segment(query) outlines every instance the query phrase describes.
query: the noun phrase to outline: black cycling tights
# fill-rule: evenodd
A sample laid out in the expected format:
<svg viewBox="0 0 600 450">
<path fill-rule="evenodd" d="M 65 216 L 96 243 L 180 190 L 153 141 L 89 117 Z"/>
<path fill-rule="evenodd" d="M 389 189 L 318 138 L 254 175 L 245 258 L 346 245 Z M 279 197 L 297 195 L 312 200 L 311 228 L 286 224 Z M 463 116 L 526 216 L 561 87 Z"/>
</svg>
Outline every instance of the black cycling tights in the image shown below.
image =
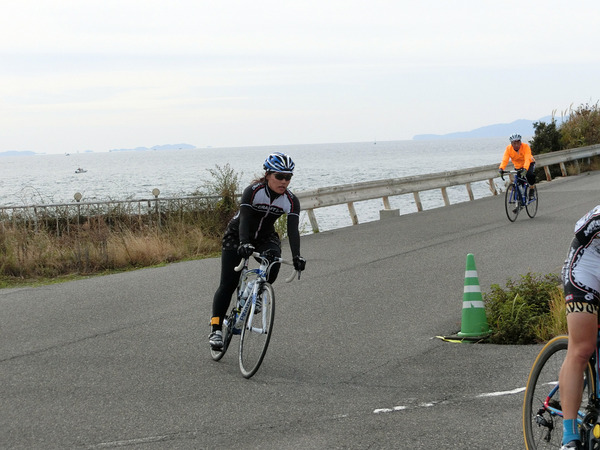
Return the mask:
<svg viewBox="0 0 600 450">
<path fill-rule="evenodd" d="M 219 287 L 215 293 L 213 300 L 212 317 L 220 317 L 219 325 L 213 325 L 213 329 L 221 329 L 221 325 L 230 303 L 232 296 L 236 289 L 239 282 L 240 272 L 237 272 L 233 269 L 240 263 L 241 259 L 237 253 L 237 249 L 223 249 L 221 259 L 221 275 Z M 273 242 L 268 242 L 263 245 L 259 246 L 256 251 L 263 254 L 268 249 L 270 254 L 277 257 L 281 256 L 281 250 L 280 246 Z M 268 282 L 273 283 L 276 279 L 280 268 L 280 264 L 276 264 L 272 266 L 269 275 Z"/>
</svg>

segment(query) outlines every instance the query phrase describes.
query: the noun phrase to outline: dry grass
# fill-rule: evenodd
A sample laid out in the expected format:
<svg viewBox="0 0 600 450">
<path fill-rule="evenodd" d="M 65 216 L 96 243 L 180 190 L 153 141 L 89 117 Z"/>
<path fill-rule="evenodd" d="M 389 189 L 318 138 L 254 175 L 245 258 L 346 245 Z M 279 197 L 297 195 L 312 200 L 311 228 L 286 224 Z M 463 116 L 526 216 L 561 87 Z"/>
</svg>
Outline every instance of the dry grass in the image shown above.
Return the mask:
<svg viewBox="0 0 600 450">
<path fill-rule="evenodd" d="M 35 232 L 24 230 L 0 230 L 0 278 L 5 284 L 11 281 L 58 277 L 76 274 L 81 275 L 151 266 L 171 262 L 202 257 L 217 253 L 220 248 L 220 239 L 205 236 L 199 228 L 191 225 L 179 224 L 171 228 L 162 230 L 152 229 L 133 231 L 128 229 L 122 230 L 113 230 L 106 227 L 83 227 L 75 233 L 58 237 L 50 233 L 42 231 Z"/>
<path fill-rule="evenodd" d="M 538 342 L 546 342 L 553 337 L 558 335 L 567 334 L 566 307 L 562 288 L 558 287 L 550 293 L 549 304 L 550 313 L 545 318 L 543 322 L 539 324 L 536 330 L 536 334 Z"/>
<path fill-rule="evenodd" d="M 600 170 L 600 157 L 596 156 L 595 157 L 583 159 L 584 160 L 577 160 L 571 163 L 566 164 L 565 166 L 568 176 L 578 175 L 584 172 Z"/>
</svg>

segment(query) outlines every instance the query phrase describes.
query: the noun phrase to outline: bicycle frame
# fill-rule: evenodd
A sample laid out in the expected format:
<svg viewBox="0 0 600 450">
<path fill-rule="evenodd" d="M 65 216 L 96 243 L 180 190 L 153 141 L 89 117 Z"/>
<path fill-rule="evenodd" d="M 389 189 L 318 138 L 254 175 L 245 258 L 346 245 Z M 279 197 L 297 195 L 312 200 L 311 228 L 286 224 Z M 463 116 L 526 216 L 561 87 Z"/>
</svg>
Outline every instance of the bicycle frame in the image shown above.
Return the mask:
<svg viewBox="0 0 600 450">
<path fill-rule="evenodd" d="M 211 356 L 215 361 L 219 361 L 227 351 L 233 335 L 240 335 L 240 344 L 238 353 L 240 370 L 245 378 L 249 378 L 254 375 L 260 366 L 268 347 L 272 332 L 275 307 L 275 297 L 273 288 L 268 281 L 271 268 L 276 264 L 285 264 L 292 265 L 292 263 L 278 257 L 268 257 L 255 252 L 251 256 L 257 259 L 260 267 L 249 269 L 248 264 L 250 259 L 243 259 L 234 270 L 241 273 L 235 303 L 227 314 L 223 321 L 223 338 L 224 344 L 221 349 L 211 349 Z M 296 276 L 300 277 L 300 272 L 295 271 L 285 280 L 290 283 Z M 246 295 L 246 289 L 250 290 Z M 253 283 L 250 288 L 249 283 Z"/>
<path fill-rule="evenodd" d="M 235 334 L 239 334 L 239 331 L 243 325 L 247 315 L 250 314 L 248 321 L 247 327 L 254 332 L 265 333 L 265 329 L 252 327 L 253 313 L 256 307 L 256 303 L 257 295 L 264 282 L 266 282 L 270 268 L 274 263 L 279 263 L 279 261 L 269 262 L 269 260 L 255 253 L 256 257 L 261 260 L 259 267 L 254 269 L 248 269 L 248 260 L 242 260 L 241 265 L 235 268 L 236 271 L 242 271 L 240 278 L 240 283 L 238 289 L 238 297 L 237 302 L 238 309 L 242 299 L 242 295 L 248 283 L 252 281 L 254 282 L 252 290 L 246 298 L 233 326 Z"/>
<path fill-rule="evenodd" d="M 252 269 L 248 269 L 248 259 L 243 259 L 238 266 L 233 269 L 238 272 L 241 271 L 240 281 L 238 289 L 238 308 L 241 301 L 241 296 L 244 291 L 246 286 L 250 281 L 254 281 L 254 285 L 238 315 L 234 325 L 235 334 L 239 334 L 239 331 L 248 313 L 252 314 L 248 320 L 248 328 L 255 332 L 266 333 L 265 329 L 252 327 L 252 319 L 256 304 L 257 295 L 263 283 L 267 281 L 271 267 L 275 264 L 291 264 L 282 258 L 275 258 L 271 261 L 267 258 L 256 252 L 251 255 L 260 261 L 260 267 Z M 285 281 L 290 283 L 299 272 L 295 271 Z"/>
<path fill-rule="evenodd" d="M 511 181 L 514 187 L 513 192 L 511 199 L 512 201 L 516 202 L 521 206 L 525 206 L 534 200 L 529 200 L 528 197 L 529 184 L 526 178 L 519 177 L 518 172 L 514 171 L 509 172 L 504 172 L 515 176 L 513 176 Z M 518 187 L 522 187 L 522 193 L 520 188 Z"/>
</svg>

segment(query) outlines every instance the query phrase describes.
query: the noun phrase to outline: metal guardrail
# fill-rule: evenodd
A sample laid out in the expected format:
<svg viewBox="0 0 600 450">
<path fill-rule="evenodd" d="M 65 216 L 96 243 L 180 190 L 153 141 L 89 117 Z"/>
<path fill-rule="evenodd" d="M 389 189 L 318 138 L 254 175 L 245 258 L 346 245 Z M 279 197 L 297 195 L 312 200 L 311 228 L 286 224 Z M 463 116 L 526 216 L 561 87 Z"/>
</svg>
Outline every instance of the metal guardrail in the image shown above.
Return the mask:
<svg viewBox="0 0 600 450">
<path fill-rule="evenodd" d="M 470 200 L 474 200 L 471 183 L 479 181 L 488 181 L 492 194 L 497 195 L 494 179 L 498 177 L 498 164 L 492 164 L 468 169 L 431 174 L 340 185 L 309 190 L 295 193 L 299 198 L 303 210 L 307 211 L 313 232 L 319 232 L 318 224 L 313 209 L 343 204 L 347 204 L 349 212 L 353 225 L 358 224 L 358 218 L 354 206 L 354 202 L 381 198 L 383 202 L 384 212 L 389 211 L 400 212 L 391 209 L 388 197 L 413 193 L 418 212 L 423 210 L 419 192 L 436 189 L 440 189 L 446 207 L 450 204 L 447 192 L 448 186 L 465 185 Z M 543 168 L 545 172 L 547 181 L 551 181 L 550 166 L 559 164 L 562 176 L 568 176 L 565 163 L 572 162 L 576 165 L 578 160 L 600 155 L 600 145 L 591 146 L 554 152 L 535 156 L 537 168 Z"/>
<path fill-rule="evenodd" d="M 399 178 L 379 180 L 318 188 L 295 193 L 299 199 L 303 210 L 306 210 L 313 232 L 319 232 L 317 220 L 314 213 L 314 209 L 346 204 L 353 224 L 359 224 L 353 202 L 380 199 L 384 202 L 381 217 L 385 215 L 399 215 L 399 211 L 391 208 L 389 197 L 407 194 L 413 194 L 418 212 L 423 210 L 420 193 L 426 191 L 440 189 L 446 207 L 450 203 L 446 188 L 464 184 L 470 200 L 474 200 L 471 183 L 487 180 L 492 194 L 497 195 L 494 179 L 498 177 L 498 164 L 492 164 L 468 169 Z M 25 221 L 37 228 L 37 223 L 55 221 L 59 230 L 59 222 L 68 230 L 70 219 L 74 219 L 80 224 L 80 217 L 96 217 L 114 214 L 125 215 L 141 224 L 151 218 L 160 226 L 161 213 L 172 211 L 185 211 L 200 207 L 203 201 L 214 197 L 159 198 L 156 193 L 155 198 L 119 201 L 83 202 L 0 207 L 0 224 L 18 221 Z M 544 168 L 547 181 L 551 181 L 550 166 L 559 165 L 562 176 L 567 176 L 566 163 L 573 163 L 576 167 L 578 160 L 600 155 L 600 145 L 576 148 L 535 156 L 537 168 Z"/>
</svg>

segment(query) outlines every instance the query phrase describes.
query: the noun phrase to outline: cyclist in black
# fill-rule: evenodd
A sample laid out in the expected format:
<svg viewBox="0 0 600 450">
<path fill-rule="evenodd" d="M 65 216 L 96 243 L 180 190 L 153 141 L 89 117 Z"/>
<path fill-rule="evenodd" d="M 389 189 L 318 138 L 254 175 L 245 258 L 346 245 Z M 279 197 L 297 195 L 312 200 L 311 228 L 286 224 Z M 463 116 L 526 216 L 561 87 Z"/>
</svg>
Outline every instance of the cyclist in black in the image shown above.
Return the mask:
<svg viewBox="0 0 600 450">
<path fill-rule="evenodd" d="M 563 283 L 566 305 L 568 333 L 568 347 L 566 356 L 559 375 L 560 399 L 563 410 L 563 445 L 561 449 L 579 449 L 581 445 L 577 420 L 577 412 L 582 399 L 584 369 L 590 357 L 596 348 L 598 332 L 598 313 L 600 305 L 600 204 L 577 221 L 574 231 L 574 236 L 562 272 Z"/>
<path fill-rule="evenodd" d="M 214 349 L 223 348 L 222 323 L 239 281 L 240 273 L 233 271 L 242 258 L 248 258 L 255 251 L 262 254 L 266 252 L 273 257 L 281 257 L 281 241 L 274 227 L 275 220 L 287 213 L 287 232 L 293 259 L 294 268 L 299 271 L 304 271 L 306 262 L 300 255 L 299 211 L 300 205 L 299 200 L 288 189 L 295 165 L 288 155 L 277 152 L 269 155 L 264 163 L 265 175 L 254 182 L 243 191 L 239 210 L 229 223 L 222 240 L 221 273 L 220 283 L 213 300 L 211 324 L 209 339 L 210 346 Z M 268 278 L 269 283 L 273 283 L 277 277 L 280 265 L 273 265 Z"/>
</svg>

